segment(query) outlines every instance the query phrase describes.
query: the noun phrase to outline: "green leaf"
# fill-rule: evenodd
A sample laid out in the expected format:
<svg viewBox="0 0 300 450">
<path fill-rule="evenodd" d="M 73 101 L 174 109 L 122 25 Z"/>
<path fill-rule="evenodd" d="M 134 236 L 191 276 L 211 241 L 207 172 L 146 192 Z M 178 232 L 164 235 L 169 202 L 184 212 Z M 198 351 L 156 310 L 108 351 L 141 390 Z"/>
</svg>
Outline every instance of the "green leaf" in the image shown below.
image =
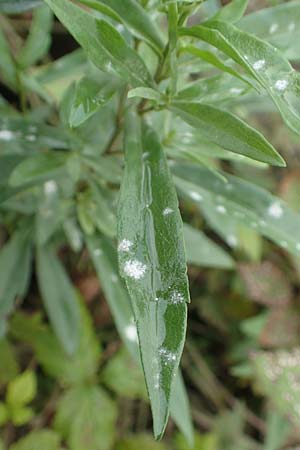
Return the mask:
<svg viewBox="0 0 300 450">
<path fill-rule="evenodd" d="M 202 25 L 181 29 L 181 35 L 196 37 L 214 46 L 236 62 L 264 88 L 272 99 L 280 112 L 287 125 L 296 132 L 300 134 L 300 123 L 299 106 L 299 97 L 298 93 L 299 75 L 292 67 L 282 54 L 269 44 L 255 37 L 240 30 L 231 24 L 219 21 L 209 21 Z"/>
<path fill-rule="evenodd" d="M 108 450 L 112 448 L 116 428 L 117 410 L 115 403 L 109 397 L 104 390 L 95 385 L 82 385 L 67 391 L 60 399 L 57 407 L 54 428 L 66 439 L 71 450 Z"/>
<path fill-rule="evenodd" d="M 6 397 L 7 404 L 11 407 L 15 409 L 18 407 L 26 405 L 32 401 L 35 398 L 37 390 L 37 384 L 36 377 L 33 371 L 28 370 L 19 375 L 13 380 L 8 384 L 7 392 Z"/>
<path fill-rule="evenodd" d="M 140 356 L 138 346 L 138 339 L 136 326 L 133 317 L 133 313 L 129 296 L 123 282 L 118 275 L 118 264 L 117 251 L 108 239 L 98 235 L 86 237 L 88 248 L 100 281 L 103 290 L 118 331 L 123 341 L 134 360 L 140 365 Z M 193 430 L 190 413 L 189 404 L 183 380 L 179 371 L 175 381 L 170 407 L 171 414 L 178 427 L 182 430 L 189 442 L 193 442 Z"/>
<path fill-rule="evenodd" d="M 42 324 L 39 316 L 29 316 L 19 312 L 13 318 L 10 323 L 13 336 L 20 340 L 30 344 L 33 348 L 37 359 L 45 371 L 53 377 L 57 379 L 65 386 L 80 385 L 94 378 L 97 372 L 101 351 L 99 341 L 95 334 L 90 315 L 81 301 L 80 306 L 80 343 L 74 355 L 70 356 L 66 354 L 55 336 L 48 326 Z"/>
<path fill-rule="evenodd" d="M 255 29 L 255 35 L 270 42 L 271 44 L 280 49 L 289 60 L 293 59 L 298 61 L 299 57 L 299 52 L 298 41 L 300 38 L 300 5 L 298 0 L 283 3 L 270 7 L 258 10 L 244 16 L 243 19 L 238 22 L 238 27 L 247 32 L 252 34 Z"/>
<path fill-rule="evenodd" d="M 40 449 L 47 450 L 62 450 L 60 446 L 60 436 L 53 431 L 44 429 L 42 430 L 34 431 L 29 433 L 24 437 L 10 447 L 10 450 L 42 450 Z"/>
<path fill-rule="evenodd" d="M 189 300 L 188 285 L 182 231 L 182 224 L 176 194 L 162 149 L 155 133 L 145 125 L 140 123 L 140 119 L 131 112 L 126 116 L 125 133 L 125 172 L 123 178 L 119 203 L 119 217 L 118 230 L 120 271 L 125 280 L 131 297 L 134 314 L 137 324 L 142 361 L 153 414 L 155 437 L 161 437 L 167 423 L 173 380 L 178 368 L 185 337 L 187 308 L 186 304 Z"/>
<path fill-rule="evenodd" d="M 267 419 L 267 430 L 265 443 L 263 449 L 266 450 L 280 450 L 284 444 L 287 437 L 290 431 L 291 426 L 287 418 L 286 418 L 275 411 L 269 411 Z"/>
<path fill-rule="evenodd" d="M 0 371 L 0 385 L 1 387 L 6 384 L 10 381 L 17 376 L 19 369 L 18 364 L 15 353 L 14 347 L 5 339 L 0 339 L 0 358 L 1 362 Z"/>
<path fill-rule="evenodd" d="M 200 210 L 203 208 L 210 208 L 218 214 L 220 223 L 228 216 L 237 223 L 243 224 L 250 227 L 274 242 L 281 247 L 296 255 L 299 255 L 300 249 L 300 219 L 299 214 L 294 213 L 283 201 L 261 188 L 251 183 L 231 175 L 225 174 L 226 180 L 221 179 L 205 168 L 189 164 L 178 164 L 176 162 L 172 168 L 176 176 L 181 177 L 175 180 L 180 192 L 184 198 L 194 202 L 198 205 Z"/>
<path fill-rule="evenodd" d="M 157 102 L 161 102 L 162 100 L 162 96 L 160 92 L 155 90 L 151 88 L 147 88 L 139 87 L 140 88 L 131 89 L 128 93 L 128 98 L 140 97 L 143 98 L 156 101 Z"/>
<path fill-rule="evenodd" d="M 160 31 L 153 20 L 151 18 L 139 4 L 136 0 L 122 0 L 121 2 L 118 0 L 79 0 L 84 4 L 105 14 L 109 14 L 114 18 L 125 24 L 133 34 L 140 38 L 144 38 L 152 47 L 160 53 L 163 48 L 163 40 Z"/>
<path fill-rule="evenodd" d="M 15 426 L 21 426 L 27 424 L 33 418 L 35 414 L 32 408 L 28 407 L 21 407 L 19 406 L 15 408 L 11 408 L 10 413 L 11 420 Z"/>
<path fill-rule="evenodd" d="M 21 13 L 34 8 L 41 5 L 43 1 L 39 0 L 0 0 L 0 12 L 2 13 L 15 14 Z"/>
<path fill-rule="evenodd" d="M 104 368 L 101 375 L 101 379 L 105 383 L 107 387 L 118 395 L 122 397 L 134 399 L 147 399 L 147 393 L 143 374 L 140 367 L 124 349 L 121 349 L 118 353 L 113 356 Z M 136 335 L 136 328 L 133 324 L 131 331 L 133 339 Z M 128 337 L 130 336 L 130 327 L 127 331 Z"/>
<path fill-rule="evenodd" d="M 4 425 L 9 419 L 9 414 L 8 410 L 6 406 L 3 402 L 0 402 L 0 426 Z M 0 450 L 1 448 L 1 440 L 0 442 Z"/>
<path fill-rule="evenodd" d="M 23 68 L 26 68 L 34 64 L 46 55 L 49 49 L 51 42 L 51 31 L 52 27 L 53 17 L 51 10 L 46 6 L 42 6 L 35 11 L 30 29 L 29 35 L 26 41 L 24 46 L 21 50 L 17 57 L 18 64 Z"/>
<path fill-rule="evenodd" d="M 232 114 L 225 111 L 206 104 L 180 101 L 173 101 L 170 109 L 190 125 L 201 131 L 202 137 L 220 146 L 225 149 L 235 153 L 241 154 L 250 158 L 277 166 L 285 166 L 284 161 L 271 144 L 265 139 L 263 135 Z"/>
<path fill-rule="evenodd" d="M 241 19 L 245 12 L 248 5 L 249 0 L 232 0 L 231 2 L 223 7 L 213 16 L 212 20 L 216 20 L 221 21 L 233 23 L 238 21 Z"/>
<path fill-rule="evenodd" d="M 73 354 L 78 347 L 80 335 L 80 317 L 78 303 L 76 296 L 75 290 L 68 277 L 63 266 L 52 250 L 46 247 L 39 247 L 37 253 L 37 272 L 39 287 L 41 291 L 43 301 L 49 317 L 56 334 L 65 350 L 69 354 Z"/>
<path fill-rule="evenodd" d="M 114 71 L 135 87 L 144 86 L 152 87 L 153 81 L 143 61 L 135 51 L 129 46 L 115 27 L 104 21 L 96 19 L 81 8 L 70 2 L 63 0 L 45 0 L 62 23 L 68 28 L 70 32 L 86 52 L 93 63 L 102 70 L 107 72 Z"/>
<path fill-rule="evenodd" d="M 16 66 L 13 59 L 7 39 L 5 33 L 0 28 L 0 51 L 1 55 L 0 64 L 1 76 L 8 85 L 16 89 L 17 83 L 17 77 Z M 1 0 L 0 2 L 0 13 L 1 11 Z M 1 142 L 1 134 L 0 136 L 0 144 Z"/>
<path fill-rule="evenodd" d="M 0 256 L 1 277 L 0 280 L 0 319 L 5 318 L 10 313 L 13 308 L 14 303 L 17 298 L 21 298 L 26 294 L 31 272 L 31 257 L 32 253 L 31 244 L 28 234 L 28 230 L 24 227 L 13 235 L 7 244 L 1 249 Z"/>
<path fill-rule="evenodd" d="M 84 77 L 77 84 L 70 112 L 69 123 L 71 127 L 77 127 L 83 123 L 111 99 L 120 85 L 120 83 L 112 82 L 100 87 L 99 83 L 91 79 Z"/>
<path fill-rule="evenodd" d="M 68 155 L 67 153 L 56 151 L 58 152 L 53 152 L 41 153 L 27 158 L 23 161 L 12 171 L 9 182 L 11 186 L 16 187 L 29 183 L 39 183 L 49 179 L 58 174 L 65 166 Z"/>
<path fill-rule="evenodd" d="M 201 267 L 213 267 L 217 268 L 230 269 L 234 267 L 234 260 L 220 247 L 208 238 L 207 238 L 203 232 L 195 229 L 188 224 L 184 224 L 184 235 L 185 245 L 188 263 Z"/>
</svg>

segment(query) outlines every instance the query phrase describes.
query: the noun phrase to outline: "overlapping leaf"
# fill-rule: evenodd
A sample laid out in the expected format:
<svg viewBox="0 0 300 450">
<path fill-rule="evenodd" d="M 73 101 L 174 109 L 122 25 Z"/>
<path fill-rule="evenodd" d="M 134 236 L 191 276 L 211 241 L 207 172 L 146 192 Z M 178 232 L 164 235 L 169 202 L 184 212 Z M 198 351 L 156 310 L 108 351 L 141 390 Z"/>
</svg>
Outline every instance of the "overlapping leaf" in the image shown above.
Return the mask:
<svg viewBox="0 0 300 450">
<path fill-rule="evenodd" d="M 183 196 L 195 202 L 200 208 L 210 209 L 219 216 L 220 226 L 222 226 L 222 220 L 228 216 L 237 223 L 241 223 L 251 227 L 258 232 L 274 242 L 281 247 L 296 255 L 299 255 L 300 249 L 300 217 L 289 208 L 286 203 L 263 189 L 251 183 L 231 175 L 225 175 L 226 179 L 223 180 L 216 176 L 210 171 L 201 167 L 182 163 L 182 164 L 174 164 L 173 169 L 175 174 L 179 177 L 176 182 L 180 192 Z"/>
<path fill-rule="evenodd" d="M 87 53 L 92 62 L 101 69 L 109 72 L 112 70 L 131 83 L 134 87 L 143 86 L 147 86 L 151 87 L 153 83 L 152 79 L 143 61 L 139 56 L 126 42 L 118 31 L 114 27 L 104 20 L 98 20 L 73 3 L 65 0 L 45 0 L 56 15 L 66 27 Z"/>
<path fill-rule="evenodd" d="M 288 126 L 296 132 L 300 133 L 299 97 L 298 93 L 299 75 L 285 58 L 276 48 L 252 35 L 240 30 L 231 24 L 224 22 L 211 20 L 201 25 L 189 28 L 184 28 L 180 30 L 182 36 L 189 36 L 197 38 L 210 44 L 220 50 L 237 63 L 265 89 L 273 100 Z"/>
<path fill-rule="evenodd" d="M 138 329 L 142 361 L 153 413 L 154 433 L 158 438 L 162 435 L 167 421 L 173 381 L 177 371 L 185 337 L 187 307 L 186 304 L 189 300 L 182 232 L 182 225 L 175 190 L 167 166 L 164 154 L 155 133 L 138 119 L 135 114 L 129 113 L 126 119 L 125 148 L 126 166 L 121 188 L 118 229 L 120 270 L 125 279 L 131 298 Z"/>
</svg>

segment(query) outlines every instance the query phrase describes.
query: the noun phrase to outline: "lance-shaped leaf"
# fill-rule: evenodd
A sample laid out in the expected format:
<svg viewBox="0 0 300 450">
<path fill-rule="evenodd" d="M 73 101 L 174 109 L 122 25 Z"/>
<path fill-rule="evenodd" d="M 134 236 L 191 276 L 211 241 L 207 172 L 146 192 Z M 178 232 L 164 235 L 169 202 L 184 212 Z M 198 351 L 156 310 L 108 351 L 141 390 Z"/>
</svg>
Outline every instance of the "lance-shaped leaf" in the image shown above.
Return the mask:
<svg viewBox="0 0 300 450">
<path fill-rule="evenodd" d="M 181 177 L 175 180 L 179 190 L 183 197 L 194 202 L 206 211 L 210 208 L 219 215 L 220 224 L 227 215 L 237 222 L 250 227 L 274 242 L 281 247 L 296 255 L 299 255 L 300 249 L 300 216 L 291 210 L 285 202 L 269 193 L 269 192 L 251 183 L 231 175 L 225 174 L 226 180 L 214 175 L 210 170 L 194 165 L 181 163 L 181 164 L 174 163 L 173 170 L 176 176 Z"/>
<path fill-rule="evenodd" d="M 78 303 L 74 289 L 62 265 L 50 247 L 39 247 L 37 253 L 37 271 L 38 281 L 45 307 L 55 332 L 65 350 L 69 354 L 73 354 L 76 350 L 78 346 L 80 334 L 80 316 Z"/>
<path fill-rule="evenodd" d="M 299 97 L 298 93 L 299 89 L 299 75 L 292 67 L 288 61 L 276 48 L 252 35 L 240 30 L 231 24 L 219 21 L 209 21 L 204 24 L 189 28 L 184 28 L 180 30 L 181 35 L 196 37 L 212 45 L 217 48 L 243 67 L 244 70 L 250 75 L 265 89 L 276 105 L 287 125 L 296 132 L 300 133 Z"/>
<path fill-rule="evenodd" d="M 99 20 L 86 12 L 81 8 L 69 1 L 63 0 L 45 0 L 58 18 L 68 29 L 73 36 L 87 53 L 92 62 L 102 70 L 107 72 L 114 71 L 135 87 L 142 86 L 153 87 L 153 81 L 143 61 L 135 51 L 126 42 L 119 32 L 110 24 L 103 20 Z"/>
<path fill-rule="evenodd" d="M 263 135 L 232 114 L 228 112 L 206 104 L 180 101 L 174 101 L 171 106 L 171 110 L 177 114 L 186 122 L 199 130 L 204 138 L 232 152 L 241 154 L 250 158 L 278 166 L 285 166 L 284 161 L 271 144 L 265 139 Z"/>
<path fill-rule="evenodd" d="M 154 22 L 136 0 L 80 0 L 80 2 L 92 8 L 110 16 L 119 21 L 122 22 L 138 37 L 144 38 L 155 50 L 161 52 L 163 48 L 163 40 L 160 31 Z"/>
<path fill-rule="evenodd" d="M 123 281 L 118 274 L 118 260 L 116 250 L 109 239 L 103 236 L 97 235 L 86 236 L 87 246 L 93 262 L 103 290 L 118 331 L 124 343 L 135 361 L 140 364 L 139 344 L 136 325 L 134 321 L 133 313 L 130 298 Z M 193 430 L 188 399 L 183 379 L 179 370 L 174 383 L 174 387 L 170 405 L 170 413 L 174 421 L 185 436 L 189 443 L 193 443 Z"/>
<path fill-rule="evenodd" d="M 141 121 L 133 112 L 127 114 L 125 128 L 125 171 L 121 187 L 118 230 L 120 271 L 125 280 L 131 297 L 134 314 L 137 324 L 142 361 L 153 414 L 155 437 L 161 437 L 166 426 L 173 381 L 176 375 L 184 343 L 186 328 L 187 304 L 189 297 L 185 256 L 182 232 L 182 224 L 176 194 L 161 146 L 155 133 Z"/>
</svg>

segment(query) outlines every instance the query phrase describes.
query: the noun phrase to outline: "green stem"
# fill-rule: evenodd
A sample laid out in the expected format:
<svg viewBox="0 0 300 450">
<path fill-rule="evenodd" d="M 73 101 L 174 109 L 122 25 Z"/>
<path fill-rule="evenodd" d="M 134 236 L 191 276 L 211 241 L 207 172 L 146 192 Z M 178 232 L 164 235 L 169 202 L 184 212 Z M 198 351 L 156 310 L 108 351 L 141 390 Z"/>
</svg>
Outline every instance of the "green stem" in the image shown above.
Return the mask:
<svg viewBox="0 0 300 450">
<path fill-rule="evenodd" d="M 177 3 L 171 3 L 168 7 L 168 23 L 169 45 L 169 59 L 171 80 L 170 85 L 170 94 L 175 96 L 177 89 L 177 81 L 178 77 L 177 62 L 177 53 L 176 55 L 178 36 L 178 12 Z"/>
</svg>

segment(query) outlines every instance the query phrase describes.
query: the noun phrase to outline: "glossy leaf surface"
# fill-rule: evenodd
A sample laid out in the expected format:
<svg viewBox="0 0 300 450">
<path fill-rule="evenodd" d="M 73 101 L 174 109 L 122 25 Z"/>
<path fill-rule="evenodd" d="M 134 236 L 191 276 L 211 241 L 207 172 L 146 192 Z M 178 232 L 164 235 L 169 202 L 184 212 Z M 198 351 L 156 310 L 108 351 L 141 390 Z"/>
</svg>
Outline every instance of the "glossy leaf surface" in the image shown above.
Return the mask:
<svg viewBox="0 0 300 450">
<path fill-rule="evenodd" d="M 162 435 L 167 421 L 173 381 L 177 371 L 185 337 L 187 308 L 186 304 L 189 300 L 185 258 L 182 234 L 182 224 L 178 208 L 178 202 L 162 149 L 155 133 L 138 119 L 133 113 L 129 113 L 126 119 L 125 144 L 125 154 L 126 162 L 120 197 L 118 233 L 119 245 L 119 259 L 121 274 L 125 279 L 131 298 L 139 336 L 141 356 L 153 413 L 154 433 L 158 438 Z"/>
<path fill-rule="evenodd" d="M 130 298 L 126 288 L 118 273 L 118 260 L 117 253 L 111 242 L 106 238 L 99 235 L 95 235 L 86 238 L 89 251 L 108 303 L 116 324 L 118 331 L 131 355 L 137 363 L 140 363 L 140 356 L 137 329 L 134 319 Z M 189 404 L 183 380 L 179 371 L 174 384 L 173 394 L 171 398 L 170 413 L 176 424 L 182 431 L 189 442 L 193 442 L 193 431 Z"/>
<path fill-rule="evenodd" d="M 189 102 L 173 101 L 171 109 L 190 125 L 201 131 L 203 138 L 221 146 L 227 150 L 247 156 L 253 159 L 275 165 L 281 166 L 285 165 L 283 160 L 274 148 L 264 137 L 264 136 L 237 117 L 225 111 L 206 104 Z"/>
<path fill-rule="evenodd" d="M 81 8 L 70 2 L 63 0 L 45 0 L 57 16 L 87 53 L 92 62 L 101 69 L 108 72 L 114 71 L 129 82 L 134 86 L 152 86 L 153 82 L 149 73 L 143 61 L 139 56 L 126 42 L 119 32 L 111 25 L 103 20 L 96 19 Z"/>
<path fill-rule="evenodd" d="M 278 245 L 296 255 L 299 255 L 300 249 L 300 220 L 299 215 L 292 211 L 285 202 L 274 196 L 265 190 L 251 183 L 234 176 L 225 174 L 226 181 L 213 175 L 211 171 L 194 165 L 184 164 L 180 165 L 176 164 L 173 169 L 175 174 L 181 179 L 175 180 L 180 192 L 187 198 L 194 201 L 200 208 L 211 209 L 219 216 L 220 224 L 227 215 L 236 222 L 244 224 L 251 227 L 261 234 L 275 242 Z"/>
<path fill-rule="evenodd" d="M 297 93 L 297 86 L 299 82 L 299 74 L 292 67 L 288 61 L 276 48 L 252 35 L 240 30 L 236 27 L 228 23 L 219 21 L 209 21 L 202 25 L 181 29 L 181 34 L 198 38 L 214 46 L 236 62 L 265 89 L 276 105 L 287 125 L 296 132 L 300 133 L 299 99 Z"/>
<path fill-rule="evenodd" d="M 159 52 L 163 49 L 163 42 L 161 34 L 154 21 L 149 17 L 145 11 L 136 0 L 79 0 L 84 4 L 94 9 L 104 13 L 111 12 L 112 16 L 122 22 L 137 36 L 143 38 Z"/>
</svg>

